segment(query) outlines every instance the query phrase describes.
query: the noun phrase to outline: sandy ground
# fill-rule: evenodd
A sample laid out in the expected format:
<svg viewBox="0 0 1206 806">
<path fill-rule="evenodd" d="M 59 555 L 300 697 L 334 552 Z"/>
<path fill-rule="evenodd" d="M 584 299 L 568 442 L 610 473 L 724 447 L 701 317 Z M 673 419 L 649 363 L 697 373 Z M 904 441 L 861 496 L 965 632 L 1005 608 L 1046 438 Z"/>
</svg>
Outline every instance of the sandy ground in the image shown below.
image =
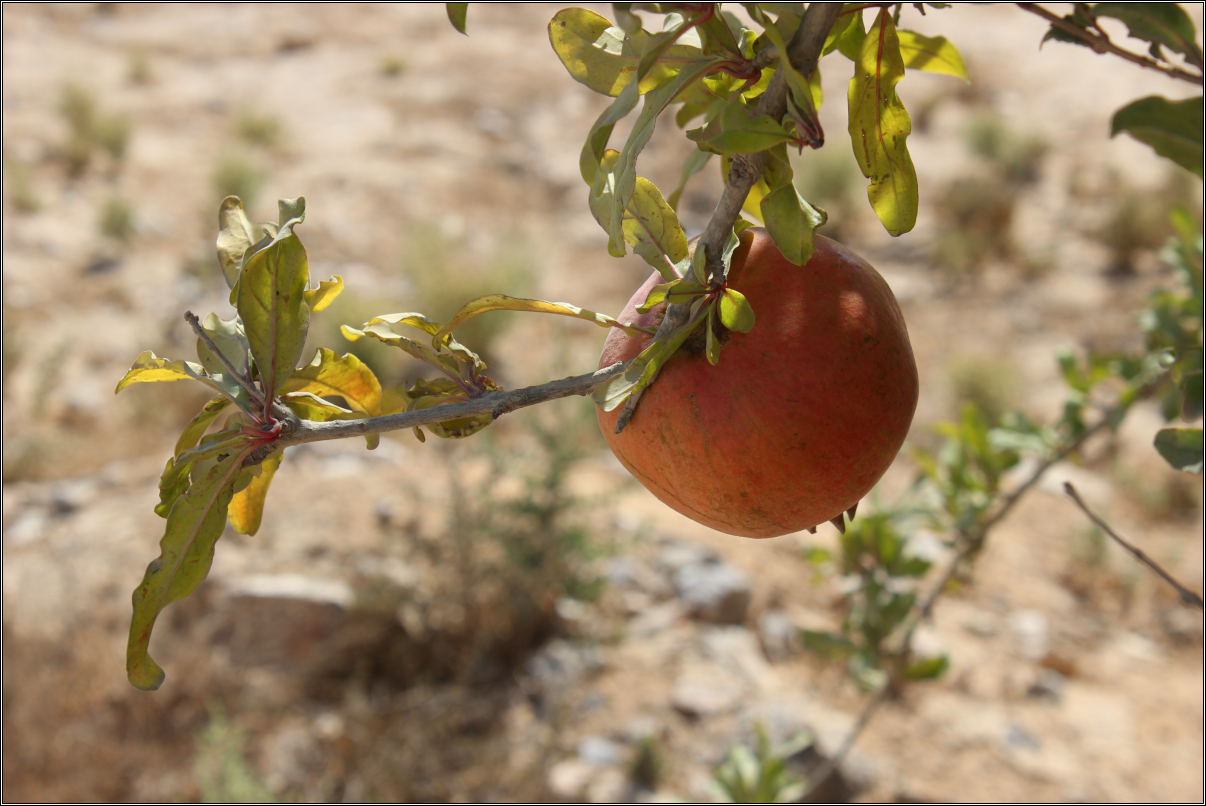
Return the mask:
<svg viewBox="0 0 1206 806">
<path fill-rule="evenodd" d="M 840 621 L 840 581 L 817 578 L 798 548 L 834 535 L 744 542 L 694 525 L 631 484 L 594 436 L 572 482 L 580 492 L 614 491 L 589 517 L 597 539 L 653 568 L 669 540 L 707 547 L 753 580 L 746 629 L 717 627 L 674 615 L 634 630 L 642 611 L 674 603 L 652 590 L 635 599 L 615 590 L 561 628 L 598 652 L 593 673 L 568 679 L 550 711 L 506 681 L 463 701 L 353 675 L 336 697 L 307 688 L 311 657 L 291 643 L 271 669 L 241 659 L 239 647 L 270 643 L 279 616 L 329 638 L 329 612 L 261 611 L 231 592 L 257 575 L 298 575 L 356 599 L 365 580 L 398 559 L 404 529 L 438 532 L 448 520 L 449 452 L 403 435 L 370 454 L 352 442 L 296 451 L 277 478 L 261 533 L 222 540 L 210 583 L 164 622 L 156 653 L 170 676 L 157 694 L 131 691 L 122 672 L 129 597 L 161 535 L 154 484 L 178 429 L 206 397 L 179 384 L 110 392 L 139 351 L 187 358 L 192 340 L 181 312 L 225 311 L 225 290 L 212 262 L 216 170 L 240 159 L 262 178 L 252 217 L 272 220 L 276 197 L 307 196 L 307 221 L 300 229 L 316 280 L 340 273 L 352 289 L 312 332 L 311 343 L 346 350 L 334 324 L 426 303 L 442 318 L 467 297 L 493 292 L 540 296 L 614 313 L 647 272 L 639 258 L 612 259 L 587 207 L 576 164 L 582 137 L 606 102 L 570 79 L 547 44 L 548 6 L 470 6 L 470 38 L 454 33 L 438 6 L 7 4 L 3 7 L 4 600 L 4 798 L 15 800 L 195 800 L 202 796 L 199 735 L 219 706 L 244 733 L 250 772 L 280 799 L 548 799 L 614 795 L 620 765 L 585 749 L 600 738 L 627 754 L 642 731 L 658 735 L 668 761 L 657 797 L 706 798 L 709 769 L 760 720 L 780 734 L 808 726 L 831 753 L 866 701 L 840 669 L 799 653 L 770 661 L 748 642 L 762 613 L 787 612 L 798 625 Z M 1202 620 L 1117 551 L 1085 562 L 1086 524 L 1058 491 L 1064 478 L 1193 587 L 1202 588 L 1201 494 L 1165 468 L 1149 446 L 1160 417 L 1141 406 L 1117 436 L 1090 446 L 1083 466 L 1059 466 L 994 534 L 969 586 L 943 600 L 924 639 L 951 652 L 952 671 L 888 704 L 861 738 L 843 773 L 864 799 L 1190 801 L 1202 798 Z M 1106 137 L 1111 112 L 1142 95 L 1189 96 L 1188 86 L 1057 42 L 1038 50 L 1044 23 L 1011 7 L 958 7 L 907 24 L 952 38 L 967 57 L 973 84 L 911 72 L 899 89 L 908 107 L 927 121 L 909 141 L 923 191 L 918 230 L 890 240 L 861 204 L 844 216 L 842 236 L 886 276 L 905 310 L 923 384 L 911 441 L 934 446 L 932 424 L 956 412 L 956 366 L 994 366 L 1014 403 L 1042 421 L 1056 418 L 1064 395 L 1053 358 L 1058 348 L 1133 348 L 1142 343 L 1134 319 L 1147 294 L 1172 278 L 1150 249 L 1140 249 L 1132 276 L 1111 276 L 1109 249 L 1095 236 L 1120 197 L 1148 198 L 1167 184 L 1168 168 L 1137 142 Z M 1040 180 L 1022 190 L 1008 231 L 1016 251 L 957 281 L 934 267 L 939 189 L 978 170 L 963 141 L 968 122 L 991 111 L 1013 132 L 1046 142 Z M 488 348 L 497 375 L 509 388 L 593 368 L 603 336 L 594 328 L 516 317 Z M 122 160 L 95 146 L 87 168 L 70 175 L 70 131 L 59 109 L 66 85 L 82 88 L 102 116 L 125 115 L 131 128 Z M 642 156 L 642 170 L 662 188 L 673 187 L 689 145 L 667 124 Z M 829 142 L 844 151 L 846 65 L 837 54 L 822 61 Z M 693 720 L 673 705 L 675 686 L 696 681 L 709 690 L 733 692 L 730 705 Z M 682 216 L 690 236 L 701 230 L 720 185 L 712 169 L 689 187 Z M 133 226 L 125 241 L 102 235 L 100 221 L 115 197 L 128 202 Z M 903 456 L 881 486 L 889 500 L 915 472 Z M 413 369 L 380 355 L 377 364 L 391 384 Z M 278 137 L 243 136 L 252 120 L 275 122 Z M 524 442 L 524 428 L 500 424 L 501 445 Z M 495 704 L 480 731 L 466 702 Z M 390 778 L 390 766 L 413 771 L 408 783 Z M 433 275 L 462 296 L 441 298 Z"/>
</svg>

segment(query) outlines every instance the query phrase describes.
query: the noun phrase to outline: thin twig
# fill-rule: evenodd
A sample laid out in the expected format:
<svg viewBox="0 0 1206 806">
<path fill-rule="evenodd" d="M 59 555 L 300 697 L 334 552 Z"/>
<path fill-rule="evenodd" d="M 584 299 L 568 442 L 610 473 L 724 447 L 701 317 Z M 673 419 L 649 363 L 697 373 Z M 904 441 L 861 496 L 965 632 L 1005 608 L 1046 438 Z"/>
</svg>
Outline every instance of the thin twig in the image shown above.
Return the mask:
<svg viewBox="0 0 1206 806">
<path fill-rule="evenodd" d="M 1203 598 L 1180 583 L 1141 550 L 1131 544 L 1112 530 L 1110 526 L 1089 510 L 1071 483 L 1065 482 L 1063 486 L 1066 493 L 1095 525 L 1100 528 L 1140 562 L 1146 565 L 1175 589 L 1179 594 L 1183 603 L 1203 610 L 1204 606 Z"/>
<path fill-rule="evenodd" d="M 945 593 L 950 582 L 967 559 L 981 549 L 990 530 L 1008 514 L 1025 493 L 1029 491 L 1051 467 L 1081 447 L 1090 438 L 1109 426 L 1115 413 L 1111 411 L 1103 415 L 1102 419 L 1040 464 L 1012 493 L 1003 499 L 1001 504 L 988 519 L 973 526 L 963 535 L 965 542 L 920 607 L 891 654 L 901 658 L 908 653 L 912 638 L 920 624 L 929 618 L 938 599 Z M 826 761 L 810 779 L 810 793 L 819 788 L 840 765 L 858 737 L 887 697 L 891 686 L 887 685 L 865 706 L 863 712 L 835 755 Z"/>
<path fill-rule="evenodd" d="M 296 444 L 381 433 L 486 414 L 495 418 L 517 409 L 573 395 L 588 395 L 598 387 L 626 369 L 628 363 L 618 363 L 591 373 L 570 377 L 536 386 L 507 391 L 488 392 L 471 400 L 434 406 L 420 410 L 347 421 L 320 422 L 300 420 L 292 430 L 283 434 L 274 444 L 283 447 Z"/>
<path fill-rule="evenodd" d="M 255 408 L 262 409 L 264 404 L 263 399 L 251 383 L 244 378 L 241 374 L 232 364 L 212 340 L 202 327 L 199 318 L 190 311 L 186 311 L 184 317 L 199 338 L 215 357 L 220 361 L 231 377 L 248 395 Z"/>
<path fill-rule="evenodd" d="M 1097 53 L 1110 53 L 1143 67 L 1161 72 L 1173 78 L 1179 79 L 1199 86 L 1203 86 L 1203 76 L 1190 73 L 1174 66 L 1163 65 L 1151 59 L 1118 47 L 1105 34 L 1097 35 L 1070 22 L 1034 3 L 1016 3 L 1019 8 L 1037 15 L 1050 22 L 1052 26 L 1081 40 Z"/>
<path fill-rule="evenodd" d="M 727 239 L 751 190 L 760 177 L 767 158 L 766 151 L 749 154 L 735 154 L 731 161 L 725 189 L 696 248 L 705 249 L 710 277 L 720 277 L 723 267 L 721 256 Z M 841 12 L 843 4 L 812 2 L 808 7 L 787 48 L 790 62 L 807 80 L 815 68 L 828 34 Z M 757 115 L 768 115 L 777 121 L 785 115 L 788 85 L 782 64 L 775 72 L 757 107 Z M 690 304 L 670 304 L 653 340 L 663 338 L 685 326 L 690 314 Z M 629 396 L 622 408 L 614 431 L 619 434 L 632 418 L 639 403 L 641 391 Z"/>
</svg>

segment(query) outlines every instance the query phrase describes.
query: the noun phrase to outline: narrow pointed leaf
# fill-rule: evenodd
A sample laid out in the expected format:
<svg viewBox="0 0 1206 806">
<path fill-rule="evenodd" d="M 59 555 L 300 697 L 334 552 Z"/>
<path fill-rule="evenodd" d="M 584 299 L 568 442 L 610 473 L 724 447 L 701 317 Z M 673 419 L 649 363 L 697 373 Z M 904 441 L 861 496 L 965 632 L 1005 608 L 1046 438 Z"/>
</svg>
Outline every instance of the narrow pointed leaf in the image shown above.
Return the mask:
<svg viewBox="0 0 1206 806">
<path fill-rule="evenodd" d="M 706 335 L 705 353 L 708 361 L 714 366 L 718 364 L 719 354 L 719 342 L 716 338 L 714 332 L 715 306 L 711 306 L 708 310 L 704 326 Z"/>
<path fill-rule="evenodd" d="M 206 430 L 230 403 L 229 397 L 219 396 L 208 401 L 202 409 L 184 428 L 174 448 L 174 455 L 177 455 L 196 446 Z"/>
<path fill-rule="evenodd" d="M 318 288 L 305 291 L 304 296 L 311 313 L 319 312 L 329 306 L 341 293 L 345 289 L 342 277 L 334 274 L 330 281 L 320 281 Z"/>
<path fill-rule="evenodd" d="M 769 152 L 762 178 L 769 189 L 760 202 L 761 218 L 780 252 L 792 263 L 802 266 L 808 262 L 814 251 L 816 230 L 826 222 L 827 218 L 825 211 L 812 205 L 800 195 L 794 185 L 792 169 L 785 146 L 781 145 Z"/>
<path fill-rule="evenodd" d="M 221 203 L 219 211 L 219 234 L 217 240 L 217 253 L 220 266 L 228 286 L 233 289 L 238 279 L 242 261 L 246 251 L 266 237 L 271 238 L 276 232 L 267 232 L 264 225 L 252 223 L 246 215 L 241 200 L 235 196 L 229 196 Z"/>
<path fill-rule="evenodd" d="M 882 9 L 863 41 L 848 90 L 849 130 L 855 155 L 864 176 L 871 180 L 868 190 L 868 197 L 872 207 L 888 232 L 895 237 L 910 231 L 916 223 L 918 196 L 916 173 L 906 146 L 906 139 L 911 131 L 911 121 L 894 87 L 904 75 L 904 66 L 894 25 L 887 9 Z"/>
<path fill-rule="evenodd" d="M 237 316 L 227 320 L 220 319 L 216 313 L 209 313 L 201 324 L 201 328 L 238 372 L 246 371 L 249 359 L 249 346 L 240 321 Z M 197 344 L 198 357 L 205 370 L 211 374 L 222 374 L 228 372 L 221 362 L 199 338 Z"/>
<path fill-rule="evenodd" d="M 1202 50 L 1196 45 L 1194 23 L 1187 13 L 1175 3 L 1103 2 L 1092 7 L 1091 13 L 1094 18 L 1108 17 L 1120 20 L 1127 26 L 1129 35 L 1184 55 L 1191 64 L 1202 66 Z"/>
<path fill-rule="evenodd" d="M 613 194 L 609 249 L 614 254 L 623 254 L 623 221 L 624 213 L 635 191 L 637 182 L 636 165 L 637 158 L 653 134 L 657 118 L 675 97 L 678 92 L 689 84 L 711 65 L 711 60 L 701 60 L 684 65 L 676 76 L 646 95 L 642 109 L 633 125 L 632 131 L 611 172 L 612 179 L 611 190 Z"/>
<path fill-rule="evenodd" d="M 154 623 L 162 610 L 168 605 L 192 593 L 207 575 L 212 563 L 215 544 L 223 530 L 228 506 L 237 486 L 245 481 L 246 472 L 241 467 L 242 460 L 253 449 L 246 447 L 206 461 L 194 467 L 192 485 L 173 507 L 168 518 L 158 557 L 148 565 L 143 581 L 134 591 L 132 598 L 133 609 L 127 649 L 127 676 L 132 685 L 143 690 L 155 690 L 162 684 L 165 674 L 149 655 L 148 649 Z"/>
<path fill-rule="evenodd" d="M 1203 97 L 1198 97 L 1176 102 L 1157 96 L 1150 96 L 1131 103 L 1116 112 L 1111 123 L 1111 138 L 1123 131 L 1149 146 L 1159 155 L 1175 162 L 1201 178 L 1203 174 Z"/>
<path fill-rule="evenodd" d="M 719 315 L 722 324 L 731 330 L 743 333 L 749 332 L 755 324 L 755 315 L 749 303 L 741 293 L 733 289 L 726 289 L 724 293 L 719 300 Z"/>
<path fill-rule="evenodd" d="M 646 313 L 668 299 L 672 303 L 682 304 L 688 302 L 693 301 L 695 297 L 707 291 L 707 287 L 687 279 L 683 279 L 668 283 L 655 285 L 650 291 L 646 298 L 636 309 L 638 313 Z"/>
<path fill-rule="evenodd" d="M 693 318 L 682 328 L 676 332 L 653 342 L 634 359 L 624 373 L 614 377 L 594 391 L 591 397 L 603 411 L 612 411 L 623 403 L 629 396 L 652 383 L 661 368 L 674 354 L 699 323 L 699 318 Z"/>
<path fill-rule="evenodd" d="M 261 524 L 263 509 L 269 487 L 283 457 L 283 450 L 278 450 L 261 462 L 259 475 L 253 475 L 249 484 L 232 497 L 227 510 L 227 518 L 232 528 L 241 534 L 255 535 Z"/>
<path fill-rule="evenodd" d="M 857 61 L 860 47 L 865 36 L 865 30 L 861 10 L 857 12 L 845 13 L 837 18 L 830 32 L 823 47 L 822 55 L 826 55 L 836 49 L 852 61 Z M 848 8 L 855 4 L 847 4 Z"/>
<path fill-rule="evenodd" d="M 304 220 L 304 198 L 280 201 L 282 223 L 273 241 L 244 262 L 237 290 L 237 306 L 267 398 L 273 397 L 292 372 L 300 358 L 307 332 L 310 312 L 304 296 L 308 280 L 308 267 L 305 249 L 292 229 Z"/>
<path fill-rule="evenodd" d="M 454 329 L 469 319 L 486 312 L 504 310 L 547 313 L 577 318 L 592 322 L 603 327 L 618 327 L 631 334 L 653 332 L 651 328 L 637 327 L 620 323 L 611 317 L 566 303 L 510 297 L 503 295 L 487 295 L 467 303 L 453 316 L 433 338 L 433 343 L 437 344 Z"/>
<path fill-rule="evenodd" d="M 135 383 L 173 381 L 188 379 L 196 380 L 225 395 L 241 408 L 247 410 L 250 405 L 245 391 L 237 383 L 221 374 L 209 375 L 200 364 L 181 360 L 173 361 L 156 357 L 152 351 L 144 351 L 116 387 L 115 393 Z"/>
<path fill-rule="evenodd" d="M 355 329 L 345 325 L 341 327 L 341 331 L 347 340 L 354 341 L 366 336 L 399 348 L 410 355 L 434 367 L 441 368 L 454 376 L 460 376 L 461 367 L 453 355 L 439 353 L 426 345 L 397 334 L 380 324 L 368 325 L 362 330 Z"/>
<path fill-rule="evenodd" d="M 617 96 L 631 81 L 638 69 L 642 55 L 650 38 L 648 32 L 639 29 L 626 36 L 622 29 L 614 27 L 606 18 L 585 9 L 567 8 L 558 12 L 548 25 L 550 42 L 554 51 L 572 77 L 589 88 L 604 95 Z M 661 54 L 661 58 L 639 82 L 639 93 L 644 94 L 664 82 L 683 61 L 701 58 L 700 48 L 676 43 Z"/>
<path fill-rule="evenodd" d="M 468 2 L 461 3 L 446 3 L 446 11 L 449 21 L 458 32 L 467 35 L 467 12 Z"/>
<path fill-rule="evenodd" d="M 950 664 L 948 655 L 943 654 L 935 657 L 925 658 L 910 664 L 904 671 L 905 679 L 917 680 L 934 679 L 940 676 L 948 670 Z"/>
<path fill-rule="evenodd" d="M 942 36 L 928 37 L 909 30 L 898 30 L 897 34 L 901 56 L 905 67 L 936 73 L 950 75 L 969 81 L 964 62 L 958 50 L 949 40 Z"/>
<path fill-rule="evenodd" d="M 1157 433 L 1154 443 L 1157 450 L 1173 468 L 1199 474 L 1203 473 L 1204 445 L 1202 428 L 1164 428 Z"/>
<path fill-rule="evenodd" d="M 159 483 L 160 503 L 153 509 L 159 516 L 167 518 L 175 502 L 189 487 L 191 470 L 199 462 L 216 456 L 237 446 L 242 439 L 239 425 L 232 424 L 223 430 L 206 436 L 201 439 L 200 444 L 180 452 L 170 459 L 161 475 Z"/>
</svg>

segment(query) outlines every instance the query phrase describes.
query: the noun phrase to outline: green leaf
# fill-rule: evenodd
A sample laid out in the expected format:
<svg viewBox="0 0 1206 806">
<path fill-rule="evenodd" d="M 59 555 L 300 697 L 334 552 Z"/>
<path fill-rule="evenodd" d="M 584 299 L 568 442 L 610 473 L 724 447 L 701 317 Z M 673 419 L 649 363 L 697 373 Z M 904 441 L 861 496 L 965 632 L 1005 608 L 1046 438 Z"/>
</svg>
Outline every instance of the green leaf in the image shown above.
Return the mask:
<svg viewBox="0 0 1206 806">
<path fill-rule="evenodd" d="M 633 125 L 632 131 L 612 170 L 607 171 L 602 183 L 612 195 L 612 212 L 609 233 L 609 253 L 618 256 L 624 255 L 624 216 L 636 190 L 637 180 L 636 161 L 641 151 L 651 138 L 658 116 L 673 99 L 676 94 L 709 67 L 711 62 L 706 59 L 684 65 L 676 76 L 646 95 L 641 111 Z M 602 195 L 595 190 L 601 183 L 595 180 L 592 184 L 592 196 Z M 604 173 L 601 166 L 599 172 Z"/>
<path fill-rule="evenodd" d="M 149 655 L 148 648 L 154 624 L 159 614 L 167 605 L 192 593 L 208 574 L 212 562 L 215 544 L 223 532 L 228 504 L 240 483 L 245 483 L 249 474 L 241 468 L 242 460 L 254 449 L 248 446 L 199 463 L 192 470 L 192 485 L 176 502 L 169 514 L 159 556 L 149 564 L 141 584 L 134 590 L 132 598 L 133 609 L 127 649 L 127 676 L 132 685 L 143 690 L 155 690 L 162 684 L 165 674 Z"/>
<path fill-rule="evenodd" d="M 903 676 L 907 679 L 916 680 L 933 679 L 939 677 L 948 670 L 950 664 L 948 655 L 942 655 L 918 660 L 905 668 Z"/>
<path fill-rule="evenodd" d="M 160 478 L 159 485 L 160 503 L 153 509 L 161 517 L 167 518 L 175 501 L 190 487 L 190 471 L 196 463 L 232 449 L 241 439 L 241 423 L 235 422 L 232 418 L 227 427 L 220 431 L 203 437 L 198 446 L 189 448 L 174 455 L 168 462 Z"/>
<path fill-rule="evenodd" d="M 240 534 L 255 535 L 261 524 L 263 509 L 268 489 L 283 457 L 283 450 L 278 449 L 261 462 L 259 475 L 253 475 L 249 484 L 232 497 L 227 510 L 227 518 L 232 528 Z"/>
<path fill-rule="evenodd" d="M 1203 399 L 1204 395 L 1203 372 L 1199 371 L 1188 372 L 1183 376 L 1180 387 L 1182 394 L 1181 417 L 1189 422 L 1203 417 Z"/>
<path fill-rule="evenodd" d="M 1093 17 L 1108 17 L 1120 20 L 1126 25 L 1130 36 L 1163 46 L 1186 57 L 1193 64 L 1202 66 L 1202 50 L 1196 45 L 1194 23 L 1185 11 L 1175 3 L 1131 3 L 1105 2 L 1096 4 L 1091 11 Z"/>
<path fill-rule="evenodd" d="M 760 216 L 773 240 L 785 258 L 795 265 L 804 266 L 813 255 L 816 230 L 827 221 L 827 212 L 812 205 L 800 195 L 794 185 L 792 168 L 784 144 L 768 152 L 767 162 L 762 175 L 769 190 L 760 202 Z"/>
<path fill-rule="evenodd" d="M 441 354 L 424 344 L 411 340 L 377 324 L 369 323 L 361 331 L 345 325 L 340 327 L 343 334 L 349 341 L 356 341 L 363 337 L 368 336 L 389 345 L 398 347 L 410 355 L 434 367 L 439 368 L 455 377 L 462 376 L 462 368 L 454 355 Z M 482 369 L 486 365 L 478 358 L 478 369 Z"/>
<path fill-rule="evenodd" d="M 1201 474 L 1203 470 L 1204 448 L 1202 428 L 1164 428 L 1157 433 L 1154 443 L 1157 450 L 1172 467 L 1188 472 Z"/>
<path fill-rule="evenodd" d="M 280 201 L 281 225 L 273 241 L 245 260 L 238 285 L 236 303 L 267 399 L 271 399 L 291 374 L 300 359 L 308 328 L 310 310 L 304 297 L 308 281 L 308 266 L 305 249 L 292 229 L 304 220 L 304 198 Z"/>
<path fill-rule="evenodd" d="M 244 254 L 254 245 L 265 239 L 269 239 L 275 235 L 275 226 L 270 224 L 254 224 L 247 218 L 241 200 L 236 196 L 229 196 L 221 203 L 219 211 L 219 234 L 217 240 L 217 255 L 225 280 L 232 290 L 237 282 Z"/>
<path fill-rule="evenodd" d="M 888 10 L 883 8 L 861 45 L 854 75 L 848 87 L 849 127 L 854 153 L 864 176 L 871 180 L 867 198 L 889 234 L 898 236 L 911 230 L 916 222 L 918 199 L 917 176 L 906 146 L 906 139 L 911 131 L 911 120 L 895 90 L 896 85 L 904 75 L 904 66 L 894 25 Z"/>
<path fill-rule="evenodd" d="M 607 19 L 591 11 L 579 8 L 568 8 L 558 12 L 550 22 L 548 28 L 550 41 L 556 54 L 572 77 L 592 90 L 608 96 L 618 96 L 637 72 L 641 62 L 641 55 L 649 45 L 650 34 L 640 29 L 627 36 L 623 30 L 613 27 Z M 675 44 L 661 54 L 661 60 L 650 68 L 637 85 L 639 94 L 645 94 L 669 78 L 682 62 L 701 58 L 701 49 L 682 44 Z"/>
<path fill-rule="evenodd" d="M 214 313 L 209 313 L 201 324 L 202 329 L 223 355 L 237 371 L 244 372 L 248 366 L 249 356 L 249 347 L 241 322 L 236 315 L 229 320 L 223 320 Z M 221 374 L 227 371 L 221 361 L 198 338 L 197 343 L 198 357 L 205 370 L 211 374 Z"/>
<path fill-rule="evenodd" d="M 635 188 L 622 216 L 623 242 L 632 246 L 634 251 L 668 280 L 674 278 L 670 267 L 687 256 L 687 240 L 674 210 L 663 198 L 657 187 L 643 177 L 637 177 Z M 610 180 L 613 176 L 610 172 L 620 153 L 609 148 L 605 153 L 596 180 L 597 188 L 593 188 L 588 201 L 592 214 L 603 229 L 608 232 L 612 221 L 613 199 Z M 616 256 L 623 256 L 623 248 L 616 252 L 614 245 L 609 244 L 609 251 Z"/>
<path fill-rule="evenodd" d="M 231 402 L 229 398 L 222 396 L 217 396 L 208 401 L 202 409 L 184 428 L 174 448 L 174 455 L 177 455 L 196 446 L 198 442 L 206 430 L 212 423 Z"/>
<path fill-rule="evenodd" d="M 854 643 L 845 637 L 823 632 L 808 630 L 801 630 L 801 639 L 805 648 L 821 657 L 831 660 L 840 660 L 850 657 L 858 647 Z"/>
<path fill-rule="evenodd" d="M 157 357 L 152 351 L 143 351 L 116 387 L 115 393 L 135 383 L 173 381 L 185 379 L 197 380 L 229 398 L 242 409 L 248 410 L 250 406 L 246 392 L 235 382 L 222 374 L 209 375 L 200 364 L 181 360 L 173 361 Z"/>
<path fill-rule="evenodd" d="M 693 301 L 695 297 L 706 292 L 708 287 L 687 279 L 683 279 L 668 283 L 655 285 L 650 291 L 646 298 L 636 309 L 638 313 L 647 313 L 655 307 L 669 299 L 670 303 L 682 304 Z"/>
<path fill-rule="evenodd" d="M 722 154 L 759 152 L 793 140 L 793 136 L 783 125 L 766 115 L 750 116 L 741 102 L 737 99 L 726 106 L 720 116 L 709 126 L 688 132 L 689 138 L 714 151 Z"/>
<path fill-rule="evenodd" d="M 950 75 L 969 81 L 963 60 L 958 50 L 949 40 L 942 36 L 928 37 L 906 29 L 897 31 L 901 56 L 905 67 L 936 73 Z"/>
<path fill-rule="evenodd" d="M 827 37 L 822 50 L 822 55 L 826 55 L 836 49 L 845 56 L 852 61 L 857 62 L 859 50 L 866 35 L 862 17 L 861 8 L 854 10 L 859 4 L 853 4 L 847 3 L 841 16 L 836 20 Z"/>
<path fill-rule="evenodd" d="M 731 330 L 743 333 L 749 332 L 755 324 L 755 316 L 751 306 L 741 293 L 730 288 L 724 291 L 719 300 L 719 315 L 722 324 Z"/>
<path fill-rule="evenodd" d="M 320 281 L 318 288 L 305 291 L 303 296 L 312 314 L 318 312 L 329 306 L 340 294 L 345 289 L 342 277 L 335 274 L 330 281 Z"/>
<path fill-rule="evenodd" d="M 462 34 L 467 35 L 467 11 L 468 3 L 446 3 L 446 10 L 449 21 L 456 30 Z"/>
<path fill-rule="evenodd" d="M 1159 155 L 1175 162 L 1201 178 L 1203 174 L 1203 97 L 1174 102 L 1158 96 L 1150 96 L 1131 103 L 1116 112 L 1111 123 L 1111 138 L 1123 131 L 1149 146 Z"/>
<path fill-rule="evenodd" d="M 710 305 L 708 308 L 706 318 L 704 325 L 706 337 L 705 352 L 706 357 L 710 364 L 714 366 L 718 365 L 720 344 L 714 333 L 715 305 Z"/>
<path fill-rule="evenodd" d="M 516 298 L 497 294 L 480 297 L 466 304 L 433 336 L 433 344 L 439 345 L 452 330 L 471 318 L 486 312 L 504 310 L 547 313 L 577 318 L 592 322 L 602 327 L 617 327 L 632 335 L 640 333 L 653 333 L 654 329 L 623 324 L 608 316 L 565 303 L 532 299 Z"/>
<path fill-rule="evenodd" d="M 629 396 L 653 382 L 661 368 L 674 354 L 699 323 L 699 318 L 693 317 L 689 322 L 677 331 L 653 342 L 635 358 L 623 374 L 614 377 L 596 389 L 592 394 L 592 398 L 603 411 L 612 411 L 623 403 Z"/>
</svg>

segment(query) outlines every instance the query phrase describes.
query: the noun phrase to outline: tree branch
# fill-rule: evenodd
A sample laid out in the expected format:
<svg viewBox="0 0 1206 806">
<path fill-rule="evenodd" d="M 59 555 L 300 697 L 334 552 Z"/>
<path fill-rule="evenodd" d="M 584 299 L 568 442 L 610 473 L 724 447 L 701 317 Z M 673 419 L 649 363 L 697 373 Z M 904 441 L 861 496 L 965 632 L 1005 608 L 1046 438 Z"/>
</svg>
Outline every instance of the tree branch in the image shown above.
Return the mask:
<svg viewBox="0 0 1206 806">
<path fill-rule="evenodd" d="M 707 226 L 696 247 L 705 249 L 710 277 L 720 277 L 723 270 L 721 257 L 725 244 L 749 193 L 760 177 L 767 158 L 766 151 L 747 154 L 735 154 L 732 158 L 725 188 Z M 808 80 L 818 61 L 827 35 L 842 11 L 842 4 L 813 2 L 808 7 L 787 48 L 790 63 Z M 758 102 L 757 113 L 780 120 L 786 112 L 788 84 L 781 64 Z M 654 338 L 660 339 L 682 328 L 689 320 L 690 304 L 670 304 Z M 636 392 L 626 400 L 616 423 L 615 432 L 620 433 L 627 425 L 636 411 L 642 392 Z"/>
<path fill-rule="evenodd" d="M 1060 17 L 1035 3 L 1016 3 L 1017 6 L 1046 20 L 1054 27 L 1084 42 L 1097 53 L 1110 53 L 1140 66 L 1161 72 L 1170 77 L 1188 82 L 1199 86 L 1203 86 L 1203 76 L 1193 74 L 1171 65 L 1163 65 L 1151 59 L 1123 49 L 1114 44 L 1104 33 L 1097 35 Z"/>
<path fill-rule="evenodd" d="M 263 409 L 263 400 L 260 394 L 232 364 L 216 345 L 202 327 L 198 317 L 190 311 L 186 311 L 184 317 L 198 337 L 216 358 L 220 361 L 231 377 L 248 395 L 251 402 L 259 409 Z"/>
<path fill-rule="evenodd" d="M 420 410 L 347 421 L 320 422 L 300 420 L 290 432 L 285 433 L 272 444 L 282 447 L 303 443 L 382 433 L 489 413 L 494 419 L 517 409 L 573 395 L 588 395 L 596 388 L 625 370 L 628 363 L 618 363 L 594 372 L 515 390 L 489 392 L 471 400 L 435 406 Z"/>
<path fill-rule="evenodd" d="M 1175 579 L 1159 565 L 1138 548 L 1132 545 L 1116 533 L 1101 519 L 1089 510 L 1071 483 L 1065 482 L 1063 486 L 1066 493 L 1095 525 L 1100 528 L 1140 562 L 1147 566 L 1176 590 L 1184 604 L 1195 606 L 1200 610 L 1204 608 L 1204 603 L 1202 597 L 1190 590 Z"/>
</svg>

